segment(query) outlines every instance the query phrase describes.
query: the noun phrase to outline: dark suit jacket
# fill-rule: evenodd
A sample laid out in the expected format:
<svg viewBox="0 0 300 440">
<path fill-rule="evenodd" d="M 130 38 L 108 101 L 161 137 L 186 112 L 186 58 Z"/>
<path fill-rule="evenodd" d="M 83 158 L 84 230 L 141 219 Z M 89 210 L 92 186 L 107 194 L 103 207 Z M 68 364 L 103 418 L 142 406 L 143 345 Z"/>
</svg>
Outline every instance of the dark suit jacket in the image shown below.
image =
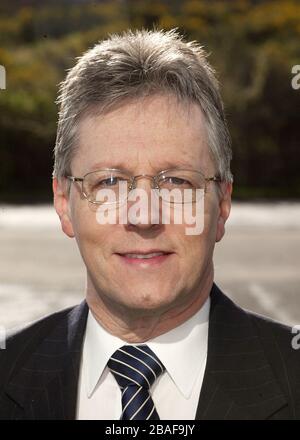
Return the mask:
<svg viewBox="0 0 300 440">
<path fill-rule="evenodd" d="M 300 350 L 293 350 L 291 343 L 293 336 L 289 328 L 241 309 L 222 293 L 214 284 L 211 294 L 211 306 L 209 327 L 207 364 L 197 410 L 196 419 L 300 419 Z M 78 379 L 82 347 L 88 311 L 87 303 L 83 301 L 80 305 L 67 309 L 44 318 L 22 330 L 9 336 L 6 350 L 0 350 L 0 419 L 75 419 Z"/>
</svg>

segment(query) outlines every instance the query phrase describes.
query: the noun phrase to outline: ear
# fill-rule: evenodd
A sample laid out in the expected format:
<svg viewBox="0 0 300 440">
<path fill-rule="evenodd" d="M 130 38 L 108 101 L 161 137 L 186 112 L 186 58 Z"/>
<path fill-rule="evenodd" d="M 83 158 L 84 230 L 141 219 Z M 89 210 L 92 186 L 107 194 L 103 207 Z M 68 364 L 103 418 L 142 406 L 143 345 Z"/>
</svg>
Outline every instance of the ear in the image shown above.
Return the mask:
<svg viewBox="0 0 300 440">
<path fill-rule="evenodd" d="M 221 183 L 220 191 L 219 212 L 216 235 L 216 242 L 219 242 L 223 237 L 225 233 L 225 224 L 229 216 L 231 208 L 232 183 L 231 183 L 223 182 L 225 183 Z"/>
<path fill-rule="evenodd" d="M 61 179 L 53 178 L 53 182 L 54 204 L 55 209 L 60 219 L 61 225 L 63 231 L 68 237 L 72 238 L 75 236 L 72 224 L 69 207 L 69 195 L 66 186 L 65 182 Z"/>
</svg>

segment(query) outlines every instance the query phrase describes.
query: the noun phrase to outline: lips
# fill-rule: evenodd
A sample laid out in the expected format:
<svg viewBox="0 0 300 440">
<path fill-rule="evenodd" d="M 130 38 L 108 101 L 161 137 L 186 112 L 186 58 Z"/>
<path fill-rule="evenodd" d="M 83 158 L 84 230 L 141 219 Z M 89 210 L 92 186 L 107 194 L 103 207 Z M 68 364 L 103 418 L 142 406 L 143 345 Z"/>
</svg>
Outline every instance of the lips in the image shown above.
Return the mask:
<svg viewBox="0 0 300 440">
<path fill-rule="evenodd" d="M 153 252 L 151 253 L 142 254 L 138 253 L 127 253 L 123 255 L 124 257 L 129 258 L 147 259 L 163 255 L 167 254 L 163 252 Z"/>
<path fill-rule="evenodd" d="M 173 252 L 169 252 L 156 249 L 152 249 L 147 251 L 143 250 L 135 250 L 119 253 L 116 254 L 121 257 L 122 261 L 129 264 L 141 265 L 143 266 L 156 265 L 164 262 Z"/>
</svg>

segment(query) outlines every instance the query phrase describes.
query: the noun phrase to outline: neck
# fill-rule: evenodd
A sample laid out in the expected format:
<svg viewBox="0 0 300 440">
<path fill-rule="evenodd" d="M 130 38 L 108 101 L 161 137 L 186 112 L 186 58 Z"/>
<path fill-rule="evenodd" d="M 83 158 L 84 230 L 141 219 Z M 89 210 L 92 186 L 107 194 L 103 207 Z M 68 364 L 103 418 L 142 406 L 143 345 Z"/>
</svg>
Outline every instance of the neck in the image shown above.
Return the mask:
<svg viewBox="0 0 300 440">
<path fill-rule="evenodd" d="M 213 282 L 213 264 L 211 263 L 206 269 L 200 283 L 195 290 L 187 295 L 183 295 L 184 301 L 173 304 L 162 310 L 133 310 L 119 304 L 114 304 L 110 301 L 103 301 L 104 295 L 99 294 L 91 283 L 87 283 L 87 293 L 86 298 L 88 305 L 96 320 L 110 333 L 129 343 L 141 343 L 159 336 L 184 323 L 202 308 L 210 293 Z"/>
</svg>

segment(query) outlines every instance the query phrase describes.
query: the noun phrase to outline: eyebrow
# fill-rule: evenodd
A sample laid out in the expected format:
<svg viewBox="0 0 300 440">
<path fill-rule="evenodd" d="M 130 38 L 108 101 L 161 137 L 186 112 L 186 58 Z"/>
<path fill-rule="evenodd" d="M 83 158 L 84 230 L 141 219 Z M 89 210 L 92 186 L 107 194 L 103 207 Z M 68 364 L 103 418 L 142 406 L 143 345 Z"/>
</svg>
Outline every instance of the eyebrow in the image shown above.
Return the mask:
<svg viewBox="0 0 300 440">
<path fill-rule="evenodd" d="M 124 170 L 125 171 L 129 171 L 127 166 L 124 166 L 124 163 L 119 162 L 113 163 L 105 161 L 102 161 L 104 162 L 94 164 L 90 169 L 90 171 L 93 171 L 99 169 L 107 168 Z M 188 162 L 182 161 L 178 161 L 174 162 L 168 161 L 164 161 L 162 165 L 164 166 L 157 167 L 157 171 L 167 170 L 168 169 L 185 168 L 190 169 L 188 168 L 193 168 L 193 165 L 186 163 Z"/>
<path fill-rule="evenodd" d="M 164 166 L 159 168 L 162 170 L 166 169 L 183 168 L 193 168 L 193 164 L 190 164 L 184 161 L 178 161 L 174 162 L 169 161 L 165 161 L 164 163 L 163 161 Z"/>
<path fill-rule="evenodd" d="M 116 163 L 112 164 L 111 162 L 102 161 L 104 162 L 94 164 L 90 169 L 92 171 L 99 169 L 107 168 L 116 169 L 120 169 L 124 170 L 127 168 L 125 167 L 124 167 L 122 163 Z"/>
</svg>

